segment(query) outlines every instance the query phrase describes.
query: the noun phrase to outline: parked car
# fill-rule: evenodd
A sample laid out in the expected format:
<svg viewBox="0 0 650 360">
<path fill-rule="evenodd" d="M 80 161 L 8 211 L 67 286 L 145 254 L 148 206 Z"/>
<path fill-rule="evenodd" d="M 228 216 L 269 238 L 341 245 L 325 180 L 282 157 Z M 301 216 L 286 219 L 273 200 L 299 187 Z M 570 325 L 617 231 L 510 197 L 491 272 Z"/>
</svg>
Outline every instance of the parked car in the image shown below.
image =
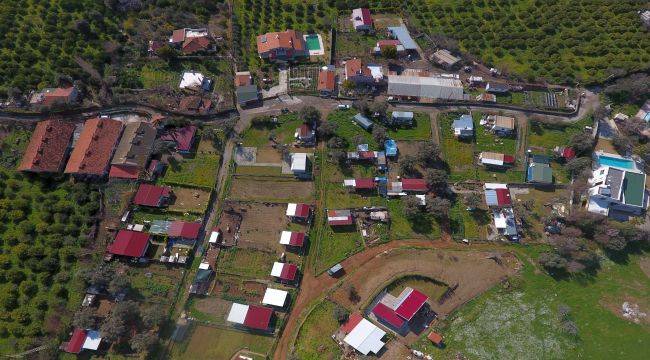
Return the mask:
<svg viewBox="0 0 650 360">
<path fill-rule="evenodd" d="M 350 109 L 351 107 L 351 105 L 347 104 L 339 104 L 338 107 L 338 109 L 344 110 L 346 109 Z"/>
<path fill-rule="evenodd" d="M 344 269 L 340 263 L 337 263 L 337 264 L 333 266 L 329 269 L 327 271 L 328 275 L 332 276 L 333 277 L 339 272 Z"/>
</svg>

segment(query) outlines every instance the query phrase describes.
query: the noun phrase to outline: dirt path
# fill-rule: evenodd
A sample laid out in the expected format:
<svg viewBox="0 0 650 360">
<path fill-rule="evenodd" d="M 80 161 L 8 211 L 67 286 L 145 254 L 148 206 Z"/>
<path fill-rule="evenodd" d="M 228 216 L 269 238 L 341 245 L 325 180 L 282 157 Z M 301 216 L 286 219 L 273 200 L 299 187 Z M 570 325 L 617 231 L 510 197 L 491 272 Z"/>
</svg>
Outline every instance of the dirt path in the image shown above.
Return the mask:
<svg viewBox="0 0 650 360">
<path fill-rule="evenodd" d="M 430 113 L 431 128 L 432 134 L 432 138 L 434 142 L 440 146 L 441 146 L 440 132 L 439 125 L 437 119 L 439 111 L 434 111 Z"/>
</svg>

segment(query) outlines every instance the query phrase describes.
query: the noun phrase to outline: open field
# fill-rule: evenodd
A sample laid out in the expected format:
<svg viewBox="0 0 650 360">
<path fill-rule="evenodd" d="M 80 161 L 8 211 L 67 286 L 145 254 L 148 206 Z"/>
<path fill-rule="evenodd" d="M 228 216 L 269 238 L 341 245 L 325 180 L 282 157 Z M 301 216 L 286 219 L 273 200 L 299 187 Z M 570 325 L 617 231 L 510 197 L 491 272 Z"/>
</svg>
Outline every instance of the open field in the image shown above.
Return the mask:
<svg viewBox="0 0 650 360">
<path fill-rule="evenodd" d="M 324 270 L 345 259 L 355 253 L 363 249 L 364 245 L 362 237 L 359 231 L 356 227 L 352 228 L 338 229 L 335 230 L 327 224 L 326 217 L 320 225 L 315 225 L 322 227 L 315 233 L 320 237 L 317 254 L 313 255 L 316 260 L 316 269 L 320 271 Z"/>
<path fill-rule="evenodd" d="M 289 221 L 285 214 L 287 208 L 286 204 L 276 204 L 242 203 L 240 207 L 243 218 L 240 229 L 241 236 L 238 242 L 239 247 L 251 248 L 266 251 L 280 253 L 284 251 L 284 246 L 279 243 L 281 231 L 285 230 L 289 230 Z M 305 227 L 298 224 L 292 224 L 291 228 L 295 230 L 306 231 Z"/>
<path fill-rule="evenodd" d="M 268 278 L 274 261 L 277 261 L 279 255 L 274 252 L 269 252 L 252 249 L 231 248 L 221 251 L 217 263 L 217 273 L 225 273 L 231 275 L 236 275 L 251 278 L 264 279 Z"/>
<path fill-rule="evenodd" d="M 212 154 L 197 154 L 192 158 L 184 158 L 179 161 L 170 161 L 170 165 L 161 181 L 165 184 L 186 186 L 202 188 L 209 190 L 213 188 L 216 181 L 217 175 L 220 165 L 220 156 Z"/>
<path fill-rule="evenodd" d="M 425 113 L 415 112 L 414 115 L 414 127 L 395 128 L 397 129 L 390 128 L 386 129 L 389 137 L 395 140 L 407 140 L 411 141 L 418 140 L 431 140 L 432 136 L 431 131 L 431 120 L 429 114 Z M 386 115 L 390 118 L 392 113 Z"/>
<path fill-rule="evenodd" d="M 262 202 L 266 201 L 271 202 L 310 202 L 313 196 L 314 189 L 312 182 L 299 181 L 291 179 L 286 180 L 276 179 L 271 180 L 262 178 L 246 177 L 235 177 L 230 193 L 229 198 L 233 200 L 255 201 Z"/>
<path fill-rule="evenodd" d="M 168 210 L 173 212 L 184 213 L 192 213 L 201 215 L 205 212 L 209 204 L 211 192 L 203 190 L 176 186 L 173 189 L 175 199 L 173 203 L 169 205 Z"/>
<path fill-rule="evenodd" d="M 440 227 L 432 217 L 427 215 L 423 215 L 412 221 L 406 218 L 404 215 L 403 207 L 401 199 L 391 199 L 386 202 L 391 216 L 390 233 L 390 238 L 394 240 L 421 238 L 435 239 L 440 237 L 441 231 Z"/>
<path fill-rule="evenodd" d="M 650 290 L 647 274 L 642 273 L 639 263 L 648 256 L 631 255 L 629 262 L 617 263 L 606 260 L 597 276 L 585 275 L 558 281 L 538 270 L 534 264 L 527 260 L 522 273 L 509 282 L 509 287 L 497 286 L 434 327 L 445 336 L 445 349 L 433 348 L 424 336 L 415 347 L 440 359 L 453 357 L 458 351 L 469 357 L 513 359 L 522 358 L 611 358 L 642 359 L 646 357 L 644 346 L 638 345 L 650 341 L 650 332 L 647 324 L 636 324 L 621 317 L 621 304 L 625 301 L 631 301 L 647 312 L 650 307 L 647 294 Z M 572 336 L 562 330 L 559 306 L 568 307 L 570 320 L 578 326 L 578 336 Z M 535 256 L 541 248 L 517 249 L 523 260 Z"/>
<path fill-rule="evenodd" d="M 336 136 L 340 137 L 347 141 L 348 147 L 350 150 L 355 149 L 355 147 L 353 139 L 358 135 L 363 139 L 363 143 L 368 143 L 370 150 L 378 150 L 378 146 L 379 146 L 373 138 L 371 133 L 365 130 L 355 123 L 352 119 L 358 112 L 357 110 L 353 109 L 347 110 L 338 110 L 331 112 L 327 118 L 327 122 L 332 122 L 337 124 L 338 128 L 336 132 Z"/>
<path fill-rule="evenodd" d="M 213 296 L 207 296 L 203 297 L 194 297 L 190 298 L 187 304 L 189 315 L 193 318 L 199 321 L 213 323 L 211 324 L 227 325 L 226 318 L 232 304 L 231 301 L 225 300 L 221 298 Z"/>
<path fill-rule="evenodd" d="M 348 208 L 358 208 L 366 206 L 380 206 L 385 204 L 386 200 L 378 194 L 377 189 L 365 192 L 350 190 L 344 187 L 342 182 L 333 182 L 331 183 L 325 183 L 324 188 L 326 194 L 325 201 L 326 206 L 331 209 Z"/>
<path fill-rule="evenodd" d="M 166 305 L 170 304 L 176 294 L 182 275 L 177 268 L 167 268 L 163 265 L 154 263 L 142 268 L 136 268 L 128 267 L 127 273 L 134 291 L 129 295 L 134 297 L 136 300 Z"/>
<path fill-rule="evenodd" d="M 471 211 L 467 210 L 467 206 L 463 202 L 463 200 L 459 198 L 454 204 L 450 211 L 450 217 L 452 236 L 458 240 L 466 239 L 473 240 L 486 240 L 488 235 L 488 226 L 492 220 L 491 221 L 491 216 L 488 212 L 479 210 Z"/>
<path fill-rule="evenodd" d="M 340 326 L 334 316 L 334 310 L 337 305 L 328 300 L 323 300 L 314 308 L 306 319 L 297 336 L 295 346 L 295 354 L 298 358 L 303 360 L 338 359 L 342 352 L 336 342 L 331 339 L 331 336 Z"/>
<path fill-rule="evenodd" d="M 197 325 L 192 325 L 192 329 L 188 335 L 189 339 L 184 343 L 176 347 L 172 354 L 172 358 L 177 359 L 204 359 L 208 358 L 217 359 L 229 359 L 241 349 L 245 348 L 251 351 L 258 353 L 267 354 L 270 350 L 274 340 L 272 336 L 257 335 L 242 331 L 233 330 Z"/>
<path fill-rule="evenodd" d="M 547 154 L 550 154 L 555 146 L 566 146 L 574 135 L 584 130 L 584 126 L 593 126 L 593 120 L 591 116 L 589 116 L 579 121 L 568 125 L 564 124 L 549 124 L 536 121 L 531 121 L 528 139 L 528 145 L 536 150 L 541 151 L 545 150 Z"/>
<path fill-rule="evenodd" d="M 295 139 L 294 137 L 295 131 L 303 122 L 293 113 L 277 115 L 277 123 L 271 123 L 271 116 L 263 116 L 266 122 L 259 124 L 254 123 L 243 133 L 243 145 L 253 147 L 263 147 L 273 144 L 270 140 L 270 135 L 274 135 L 277 142 L 280 143 L 292 143 Z"/>
<path fill-rule="evenodd" d="M 437 301 L 447 290 L 449 286 L 434 279 L 418 276 L 406 276 L 401 278 L 397 279 L 386 287 L 387 292 L 396 297 L 400 295 L 407 286 L 420 291 L 429 297 L 433 301 Z"/>
<path fill-rule="evenodd" d="M 320 170 L 320 177 L 328 182 L 339 184 L 342 188 L 344 179 L 353 178 L 368 178 L 378 176 L 379 173 L 375 164 L 373 163 L 354 163 L 349 166 L 346 165 L 342 166 L 328 159 L 324 162 L 324 166 Z M 321 155 L 327 158 L 327 153 Z"/>
<path fill-rule="evenodd" d="M 354 58 L 358 58 L 367 63 L 372 63 L 376 62 L 380 59 L 372 55 L 373 49 L 380 38 L 376 35 L 357 32 L 353 30 L 349 18 L 339 18 L 339 22 L 346 24 L 348 28 L 346 32 L 341 32 L 337 33 L 335 55 L 337 61 L 341 61 Z"/>
</svg>

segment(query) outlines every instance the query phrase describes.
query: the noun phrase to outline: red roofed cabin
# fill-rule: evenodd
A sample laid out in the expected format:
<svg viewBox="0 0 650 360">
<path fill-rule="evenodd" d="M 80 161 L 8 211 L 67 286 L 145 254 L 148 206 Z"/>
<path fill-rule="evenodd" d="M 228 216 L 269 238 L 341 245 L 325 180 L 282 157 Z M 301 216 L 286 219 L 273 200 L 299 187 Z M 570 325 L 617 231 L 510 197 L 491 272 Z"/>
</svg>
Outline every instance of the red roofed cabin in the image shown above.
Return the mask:
<svg viewBox="0 0 650 360">
<path fill-rule="evenodd" d="M 441 335 L 433 331 L 431 331 L 427 337 L 432 343 L 438 347 L 442 346 L 443 342 L 443 339 Z"/>
<path fill-rule="evenodd" d="M 406 287 L 397 298 L 387 292 L 373 309 L 372 313 L 381 321 L 392 327 L 396 330 L 401 333 L 405 332 L 407 323 L 412 320 L 428 300 L 428 296 L 410 287 Z"/>
<path fill-rule="evenodd" d="M 356 31 L 360 31 L 369 32 L 373 30 L 373 22 L 369 8 L 358 8 L 352 10 L 352 14 L 351 19 L 353 26 Z"/>
<path fill-rule="evenodd" d="M 119 231 L 112 244 L 108 245 L 107 251 L 113 255 L 137 258 L 143 258 L 149 246 L 150 234 L 147 233 L 123 229 Z"/>
<path fill-rule="evenodd" d="M 355 179 L 344 179 L 344 185 L 346 188 L 353 189 L 356 191 L 367 191 L 376 189 L 376 184 L 374 178 L 359 178 Z"/>
<path fill-rule="evenodd" d="M 38 123 L 32 135 L 19 166 L 17 170 L 39 173 L 57 173 L 63 170 L 64 164 L 70 148 L 70 141 L 74 132 L 75 126 L 73 123 L 64 122 L 56 120 L 46 120 Z"/>
<path fill-rule="evenodd" d="M 133 203 L 140 206 L 155 207 L 159 208 L 167 205 L 172 195 L 172 191 L 171 187 L 167 186 L 161 186 L 150 184 L 142 183 L 139 187 L 134 199 Z"/>
<path fill-rule="evenodd" d="M 363 317 L 359 312 L 355 312 L 350 315 L 348 319 L 339 329 L 342 333 L 346 335 L 350 333 L 363 319 Z"/>
<path fill-rule="evenodd" d="M 245 327 L 252 330 L 269 331 L 273 314 L 273 309 L 255 305 L 248 305 L 236 303 L 233 303 L 226 320 L 237 325 Z"/>
<path fill-rule="evenodd" d="M 74 87 L 69 87 L 65 88 L 47 88 L 40 92 L 39 92 L 32 96 L 30 103 L 34 105 L 41 105 L 49 107 L 57 105 L 70 104 L 75 102 L 78 100 L 79 94 L 78 90 Z"/>
<path fill-rule="evenodd" d="M 206 36 L 202 36 L 200 37 L 194 37 L 186 39 L 183 43 L 181 50 L 185 55 L 191 55 L 197 53 L 203 52 L 207 52 L 211 50 L 211 40 Z"/>
<path fill-rule="evenodd" d="M 287 209 L 286 214 L 292 221 L 301 222 L 308 222 L 311 216 L 311 207 L 306 204 L 297 203 L 299 204 L 293 203 L 289 203 Z"/>
<path fill-rule="evenodd" d="M 284 245 L 288 247 L 294 247 L 299 248 L 303 247 L 307 235 L 303 232 L 286 231 L 282 231 L 280 239 L 280 244 Z"/>
<path fill-rule="evenodd" d="M 241 72 L 236 72 L 235 79 L 235 85 L 236 87 L 245 86 L 253 84 L 252 77 L 250 71 L 243 71 Z"/>
<path fill-rule="evenodd" d="M 574 149 L 570 147 L 555 147 L 554 150 L 556 156 L 561 160 L 565 162 L 567 162 L 575 158 L 576 154 Z"/>
<path fill-rule="evenodd" d="M 349 226 L 353 224 L 353 218 L 352 214 L 350 210 L 327 210 L 328 222 L 329 226 Z"/>
<path fill-rule="evenodd" d="M 404 178 L 401 180 L 402 186 L 402 191 L 409 192 L 421 193 L 425 193 L 429 191 L 429 187 L 425 179 L 416 179 Z"/>
<path fill-rule="evenodd" d="M 258 55 L 263 59 L 267 59 L 270 61 L 293 61 L 302 57 L 308 57 L 309 55 L 305 41 L 301 33 L 294 30 L 288 30 L 281 32 L 271 32 L 257 36 L 256 44 L 257 42 Z"/>
<path fill-rule="evenodd" d="M 320 96 L 325 97 L 329 97 L 335 95 L 336 83 L 336 72 L 332 69 L 328 68 L 324 68 L 319 71 L 318 84 L 317 89 L 319 92 Z"/>
<path fill-rule="evenodd" d="M 288 263 L 274 262 L 271 272 L 271 276 L 275 277 L 277 279 L 281 282 L 286 283 L 291 283 L 295 282 L 298 269 L 297 265 Z"/>
<path fill-rule="evenodd" d="M 174 143 L 176 147 L 176 151 L 182 154 L 188 154 L 191 152 L 194 142 L 195 137 L 197 130 L 196 126 L 190 125 L 185 125 L 187 126 L 176 128 L 169 129 L 159 138 L 163 141 L 170 142 Z"/>
<path fill-rule="evenodd" d="M 173 221 L 170 226 L 168 233 L 169 238 L 174 238 L 178 240 L 192 241 L 196 241 L 199 237 L 202 224 L 198 222 Z"/>
<path fill-rule="evenodd" d="M 298 128 L 296 129 L 295 136 L 296 140 L 300 143 L 305 146 L 311 146 L 315 144 L 316 140 L 316 133 L 314 129 L 308 124 L 303 124 Z"/>
<path fill-rule="evenodd" d="M 84 330 L 79 328 L 75 328 L 69 341 L 65 342 L 61 345 L 61 350 L 68 353 L 75 354 L 79 354 L 83 347 L 83 345 L 86 339 L 87 332 Z"/>
<path fill-rule="evenodd" d="M 111 158 L 114 152 L 121 135 L 123 127 L 122 122 L 116 120 L 95 118 L 86 121 L 82 131 L 75 145 L 65 169 L 65 173 L 77 176 L 94 177 L 102 177 L 107 174 Z"/>
</svg>

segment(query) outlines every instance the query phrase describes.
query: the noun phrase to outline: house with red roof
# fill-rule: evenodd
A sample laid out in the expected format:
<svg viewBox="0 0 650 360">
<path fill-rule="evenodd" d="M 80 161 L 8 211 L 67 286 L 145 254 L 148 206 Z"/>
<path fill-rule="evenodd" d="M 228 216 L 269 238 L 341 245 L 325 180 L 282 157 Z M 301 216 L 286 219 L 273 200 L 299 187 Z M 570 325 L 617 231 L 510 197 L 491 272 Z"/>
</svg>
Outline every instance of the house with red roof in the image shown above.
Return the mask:
<svg viewBox="0 0 650 360">
<path fill-rule="evenodd" d="M 85 349 L 94 351 L 98 349 L 101 343 L 102 339 L 100 335 L 99 331 L 93 330 L 86 330 L 79 328 L 75 328 L 72 333 L 70 338 L 67 342 L 63 342 L 60 347 L 62 351 L 73 354 L 78 354 Z"/>
<path fill-rule="evenodd" d="M 311 216 L 311 206 L 307 204 L 299 203 L 289 203 L 287 207 L 286 216 L 290 218 L 292 221 L 303 222 L 308 222 Z"/>
<path fill-rule="evenodd" d="M 167 206 L 170 199 L 173 193 L 171 187 L 167 186 L 161 186 L 152 184 L 142 183 L 139 187 L 133 201 L 134 205 L 160 208 L 161 207 Z"/>
<path fill-rule="evenodd" d="M 357 31 L 369 32 L 373 30 L 373 20 L 371 16 L 370 10 L 367 8 L 358 8 L 352 10 L 351 19 L 353 28 Z"/>
<path fill-rule="evenodd" d="M 500 153 L 490 152 L 481 152 L 479 155 L 479 160 L 481 164 L 487 167 L 496 167 L 500 168 L 513 166 L 515 162 L 514 156 Z"/>
<path fill-rule="evenodd" d="M 113 178 L 138 179 L 146 164 L 153 149 L 153 145 L 158 131 L 150 123 L 143 121 L 128 122 L 124 129 L 121 139 L 117 146 L 111 162 L 111 167 L 109 173 L 109 177 Z"/>
<path fill-rule="evenodd" d="M 510 192 L 506 184 L 492 183 L 484 183 L 484 188 L 486 204 L 490 207 L 500 208 L 501 207 L 508 207 L 512 206 L 512 202 Z"/>
<path fill-rule="evenodd" d="M 295 136 L 296 140 L 303 146 L 313 146 L 316 141 L 316 133 L 312 126 L 308 124 L 303 124 L 298 128 L 296 129 Z"/>
<path fill-rule="evenodd" d="M 367 191 L 376 189 L 377 185 L 374 178 L 358 178 L 354 179 L 344 179 L 344 187 L 358 191 Z"/>
<path fill-rule="evenodd" d="M 168 236 L 176 240 L 185 241 L 196 241 L 199 237 L 202 226 L 203 225 L 199 222 L 172 221 L 170 225 L 168 232 Z"/>
<path fill-rule="evenodd" d="M 303 247 L 307 235 L 303 232 L 283 231 L 282 230 L 279 243 L 286 246 L 297 247 Z"/>
<path fill-rule="evenodd" d="M 112 244 L 108 245 L 107 251 L 112 255 L 136 258 L 143 258 L 149 246 L 150 238 L 150 234 L 143 232 L 121 229 L 118 232 Z"/>
<path fill-rule="evenodd" d="M 212 42 L 208 36 L 202 36 L 198 37 L 194 37 L 188 38 L 182 43 L 181 50 L 184 55 L 191 55 L 199 53 L 204 53 L 213 49 L 211 48 Z"/>
<path fill-rule="evenodd" d="M 378 303 L 374 306 L 371 312 L 378 320 L 394 329 L 399 333 L 406 332 L 408 324 L 423 307 L 428 300 L 428 296 L 415 289 L 410 287 L 406 287 L 397 298 L 389 293 L 385 293 Z"/>
<path fill-rule="evenodd" d="M 108 172 L 109 164 L 122 133 L 123 125 L 121 121 L 111 119 L 99 118 L 95 118 L 86 121 L 79 137 L 75 144 L 65 169 L 64 173 L 82 177 L 100 177 L 105 176 Z"/>
<path fill-rule="evenodd" d="M 274 313 L 272 309 L 260 306 L 235 303 L 233 303 L 227 318 L 227 321 L 239 326 L 247 328 L 251 330 L 269 331 L 272 317 Z"/>
<path fill-rule="evenodd" d="M 243 71 L 239 72 L 236 72 L 234 80 L 235 84 L 235 87 L 245 86 L 252 85 L 253 83 L 253 79 L 250 71 Z"/>
<path fill-rule="evenodd" d="M 261 59 L 266 59 L 270 61 L 293 61 L 303 57 L 309 57 L 309 52 L 302 34 L 294 30 L 287 30 L 282 32 L 271 32 L 257 36 L 256 42 L 257 46 L 258 54 Z"/>
<path fill-rule="evenodd" d="M 69 87 L 63 88 L 46 88 L 41 91 L 36 93 L 32 96 L 30 100 L 30 104 L 35 105 L 40 105 L 50 107 L 50 106 L 71 104 L 77 102 L 79 97 L 79 93 L 77 89 L 73 86 Z"/>
<path fill-rule="evenodd" d="M 207 28 L 183 28 L 174 30 L 173 31 L 171 36 L 169 39 L 169 45 L 176 47 L 181 46 L 189 40 L 196 38 L 207 38 L 209 35 Z"/>
<path fill-rule="evenodd" d="M 330 226 L 349 226 L 353 224 L 353 216 L 350 210 L 327 210 L 327 221 Z"/>
<path fill-rule="evenodd" d="M 570 147 L 565 147 L 561 146 L 563 147 L 555 147 L 554 150 L 555 155 L 561 160 L 565 162 L 567 162 L 575 158 L 576 157 L 576 153 L 574 149 Z"/>
<path fill-rule="evenodd" d="M 70 144 L 75 128 L 75 124 L 56 120 L 46 120 L 38 123 L 32 135 L 21 162 L 17 169 L 20 171 L 25 171 L 37 173 L 57 173 L 63 170 L 66 158 L 70 149 Z"/>
<path fill-rule="evenodd" d="M 317 89 L 321 97 L 329 97 L 335 94 L 336 86 L 336 72 L 333 67 L 324 67 L 319 71 L 318 84 Z"/>
<path fill-rule="evenodd" d="M 388 48 L 394 48 L 398 56 L 402 56 L 406 53 L 406 49 L 404 47 L 398 39 L 384 39 L 377 41 L 376 45 L 373 50 L 375 55 L 379 56 Z"/>
<path fill-rule="evenodd" d="M 176 151 L 182 154 L 189 154 L 192 149 L 196 135 L 197 130 L 196 126 L 192 125 L 187 125 L 185 126 L 168 129 L 164 132 L 160 138 L 162 141 L 171 142 L 175 145 Z"/>
<path fill-rule="evenodd" d="M 298 269 L 297 265 L 288 263 L 274 262 L 271 272 L 271 276 L 275 277 L 277 279 L 281 282 L 286 283 L 292 283 L 296 281 Z"/>
<path fill-rule="evenodd" d="M 429 191 L 429 187 L 425 179 L 407 178 L 401 178 L 401 185 L 402 191 L 406 192 L 421 193 L 425 193 Z"/>
<path fill-rule="evenodd" d="M 346 60 L 344 71 L 345 79 L 351 81 L 357 85 L 362 84 L 370 84 L 374 82 L 374 78 L 371 69 L 363 63 L 361 59 L 357 58 Z"/>
</svg>

